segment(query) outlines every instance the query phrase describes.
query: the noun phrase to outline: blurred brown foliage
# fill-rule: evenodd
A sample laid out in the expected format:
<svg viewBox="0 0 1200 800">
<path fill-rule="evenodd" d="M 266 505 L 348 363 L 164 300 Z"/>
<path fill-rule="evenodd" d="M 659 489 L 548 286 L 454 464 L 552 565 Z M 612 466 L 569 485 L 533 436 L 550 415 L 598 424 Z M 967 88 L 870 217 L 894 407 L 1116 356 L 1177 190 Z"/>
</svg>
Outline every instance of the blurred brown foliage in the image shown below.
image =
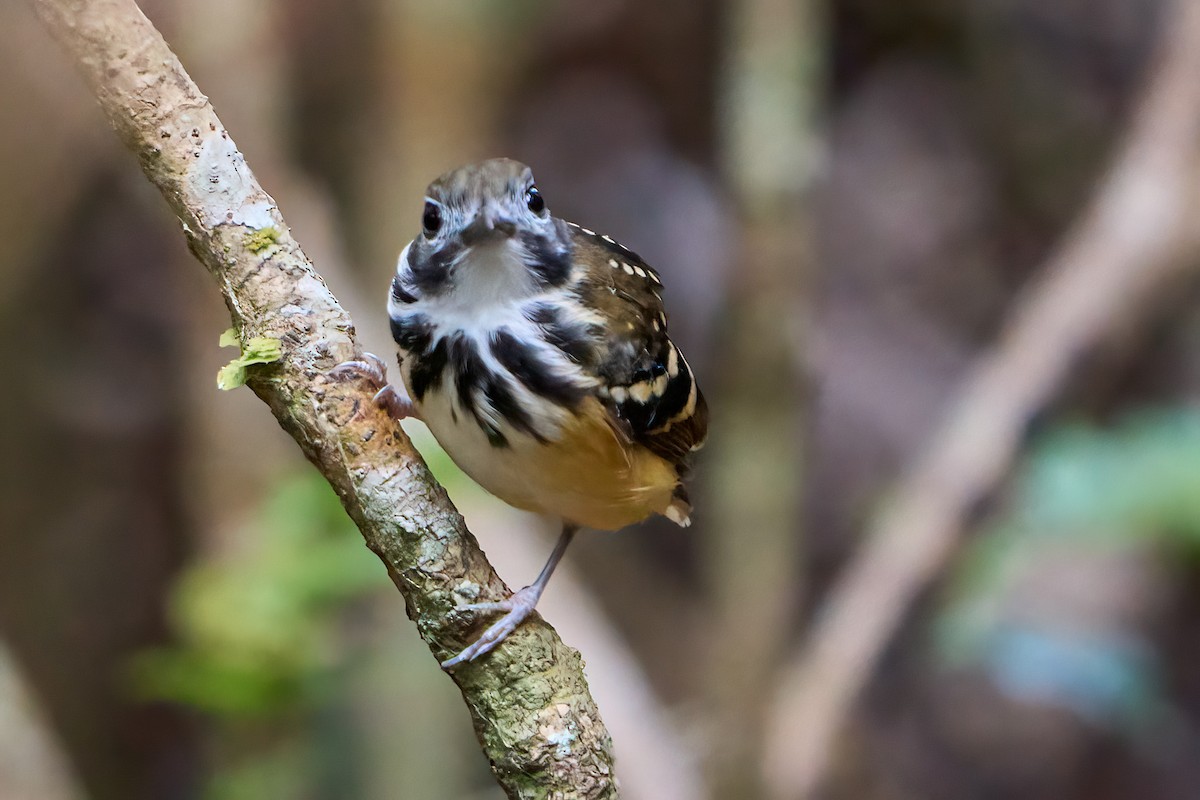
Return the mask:
<svg viewBox="0 0 1200 800">
<path fill-rule="evenodd" d="M 415 0 L 148 0 L 142 4 L 206 93 L 374 352 L 390 353 L 382 302 L 396 254 L 416 230 L 424 184 L 450 166 L 500 153 L 530 162 L 554 213 L 617 236 L 662 272 L 674 332 L 713 398 L 715 442 L 696 474 L 696 528 L 657 525 L 580 540 L 559 593 L 548 592 L 544 613 L 585 656 L 633 798 L 763 795 L 756 753 L 771 678 L 804 630 L 889 484 L 940 424 L 949 398 L 1092 194 L 1130 122 L 1162 30 L 1163 0 L 843 0 L 807 4 L 807 91 L 819 109 L 801 142 L 812 170 L 802 191 L 759 208 L 731 167 L 730 30 L 744 2 L 540 0 L 422 3 Z M 217 339 L 228 320 L 169 218 L 24 3 L 0 4 L 0 337 L 8 379 L 0 400 L 0 635 L 62 758 L 0 760 L 0 797 L 37 781 L 8 771 L 66 770 L 80 797 L 123 799 L 211 797 L 494 797 L 459 702 L 385 588 L 345 602 L 326 641 L 316 699 L 249 720 L 139 696 L 128 667 L 140 653 L 182 641 L 177 581 L 197 564 L 262 563 L 263 511 L 307 466 L 247 392 L 216 393 Z M 902 798 L 1190 799 L 1200 779 L 1199 572 L 1193 555 L 1165 546 L 1100 551 L 1085 538 L 1044 555 L 997 604 L 1028 628 L 1115 630 L 1155 656 L 1164 715 L 1136 732 L 1003 682 L 984 660 L 949 664 L 931 642 L 942 593 L 925 595 L 886 654 L 840 741 L 823 797 L 863 800 Z M 1195 407 L 1200 396 L 1200 323 L 1193 281 L 1155 305 L 1149 322 L 1088 357 L 1055 403 L 1030 420 L 1029 443 L 1064 420 L 1090 420 L 1100 431 L 1139 406 Z M 451 490 L 508 582 L 521 585 L 543 555 L 536 522 L 507 512 L 446 470 Z M 1022 493 L 1005 486 L 975 517 L 981 529 L 1018 506 Z M 751 523 L 737 505 L 767 482 L 770 513 Z M 239 782 L 256 757 L 275 766 Z M 33 726 L 26 716 L 1 715 L 0 726 Z"/>
</svg>

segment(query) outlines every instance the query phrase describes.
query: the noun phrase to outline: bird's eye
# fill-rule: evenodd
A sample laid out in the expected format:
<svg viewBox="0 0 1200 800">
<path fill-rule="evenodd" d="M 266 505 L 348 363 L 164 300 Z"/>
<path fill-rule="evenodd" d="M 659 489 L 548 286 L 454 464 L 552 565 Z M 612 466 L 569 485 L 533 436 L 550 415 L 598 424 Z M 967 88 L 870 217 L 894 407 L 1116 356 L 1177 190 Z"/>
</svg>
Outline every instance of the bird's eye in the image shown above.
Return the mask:
<svg viewBox="0 0 1200 800">
<path fill-rule="evenodd" d="M 422 218 L 423 229 L 426 236 L 432 238 L 438 231 L 442 224 L 442 217 L 440 209 L 438 205 L 432 202 L 426 202 Z"/>
<path fill-rule="evenodd" d="M 536 186 L 531 186 L 526 193 L 526 200 L 529 210 L 539 215 L 543 213 L 546 208 L 544 199 Z"/>
</svg>

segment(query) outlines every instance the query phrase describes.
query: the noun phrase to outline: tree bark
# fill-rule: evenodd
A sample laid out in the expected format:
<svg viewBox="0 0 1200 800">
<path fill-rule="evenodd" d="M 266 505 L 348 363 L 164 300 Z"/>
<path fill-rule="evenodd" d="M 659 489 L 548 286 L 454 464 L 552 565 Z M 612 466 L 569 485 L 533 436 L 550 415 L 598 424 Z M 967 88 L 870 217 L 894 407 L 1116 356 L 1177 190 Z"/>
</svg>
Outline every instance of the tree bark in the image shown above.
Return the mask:
<svg viewBox="0 0 1200 800">
<path fill-rule="evenodd" d="M 248 383 L 339 494 L 346 509 L 404 597 L 408 614 L 438 661 L 458 651 L 477 632 L 481 622 L 453 613 L 458 604 L 503 599 L 508 593 L 442 489 L 432 478 L 399 425 L 370 402 L 370 388 L 357 380 L 332 380 L 327 372 L 339 362 L 359 356 L 353 325 L 292 237 L 273 199 L 261 188 L 210 105 L 133 0 L 31 0 L 42 20 L 71 56 L 112 124 L 180 221 L 191 250 L 217 281 L 242 343 L 261 336 L 281 341 L 282 360 L 249 368 Z M 579 654 L 564 645 L 550 627 L 538 619 L 522 626 L 508 641 L 480 663 L 466 665 L 453 672 L 494 775 L 510 798 L 616 798 L 609 736 L 586 686 Z"/>
</svg>

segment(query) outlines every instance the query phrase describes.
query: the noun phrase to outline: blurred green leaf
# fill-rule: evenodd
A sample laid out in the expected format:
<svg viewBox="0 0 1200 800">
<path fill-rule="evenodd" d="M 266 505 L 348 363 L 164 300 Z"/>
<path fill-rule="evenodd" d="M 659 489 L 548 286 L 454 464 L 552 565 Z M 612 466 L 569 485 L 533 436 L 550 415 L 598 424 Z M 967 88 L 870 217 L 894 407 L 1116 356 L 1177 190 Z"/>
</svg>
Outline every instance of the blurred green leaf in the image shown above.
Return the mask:
<svg viewBox="0 0 1200 800">
<path fill-rule="evenodd" d="M 205 791 L 205 800 L 262 800 L 266 798 L 301 798 L 309 796 L 309 777 L 303 766 L 312 762 L 311 749 L 306 742 L 290 742 L 276 747 L 268 753 L 258 754 L 235 767 L 225 769 L 217 773 Z"/>
<path fill-rule="evenodd" d="M 337 619 L 346 604 L 386 584 L 386 573 L 367 549 L 327 483 L 314 472 L 283 481 L 246 526 L 244 535 L 251 545 L 235 559 L 196 564 L 178 580 L 169 613 L 181 643 L 175 647 L 142 653 L 131 665 L 135 686 L 143 696 L 177 701 L 217 715 L 264 715 L 310 704 L 318 697 L 322 679 L 338 661 Z"/>
<path fill-rule="evenodd" d="M 937 624 L 940 654 L 952 663 L 983 665 L 1000 685 L 1014 695 L 1059 703 L 1094 719 L 1107 715 L 1130 721 L 1159 706 L 1152 651 L 1136 631 L 1075 629 L 1060 620 L 1050 624 L 1030 617 L 1025 603 L 1022 619 L 1014 619 L 1012 596 L 1025 576 L 1047 563 L 1071 563 L 1072 553 L 1100 554 L 1109 551 L 1132 559 L 1149 548 L 1194 558 L 1200 545 L 1200 409 L 1182 408 L 1139 412 L 1108 429 L 1079 424 L 1060 427 L 1035 443 L 1017 474 L 1007 510 L 968 549 L 952 579 L 947 605 Z"/>
<path fill-rule="evenodd" d="M 1200 544 L 1200 411 L 1192 409 L 1145 411 L 1129 417 L 1117 429 L 1106 431 L 1078 424 L 1054 432 L 1036 446 L 1019 478 L 1010 525 L 1039 535 L 1074 535 L 1159 536 L 1173 542 L 1191 545 Z"/>
<path fill-rule="evenodd" d="M 280 340 L 266 337 L 253 337 L 247 341 L 239 357 L 232 360 L 218 372 L 217 381 L 218 388 L 227 391 L 243 385 L 246 379 L 246 368 L 250 365 L 275 362 L 282 358 L 281 344 Z M 219 340 L 219 346 L 223 347 L 240 345 L 235 329 L 230 328 L 223 332 Z"/>
</svg>

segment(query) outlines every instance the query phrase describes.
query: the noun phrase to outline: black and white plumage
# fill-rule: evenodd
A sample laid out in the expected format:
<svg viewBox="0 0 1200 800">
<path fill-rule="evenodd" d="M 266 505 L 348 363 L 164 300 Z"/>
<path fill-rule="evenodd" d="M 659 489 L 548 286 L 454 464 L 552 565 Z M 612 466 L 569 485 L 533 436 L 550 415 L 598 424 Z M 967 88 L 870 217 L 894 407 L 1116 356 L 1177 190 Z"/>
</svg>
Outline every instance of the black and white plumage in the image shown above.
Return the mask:
<svg viewBox="0 0 1200 800">
<path fill-rule="evenodd" d="M 658 513 L 687 526 L 690 508 L 682 483 L 691 453 L 701 447 L 707 431 L 707 407 L 685 358 L 669 338 L 660 277 L 641 258 L 609 237 L 551 216 L 527 166 L 507 159 L 494 159 L 446 173 L 429 186 L 420 234 L 401 253 L 389 296 L 388 311 L 405 385 L 413 407 L 454 461 L 485 489 L 518 508 L 562 517 L 566 526 L 562 544 L 538 581 L 508 602 L 481 610 L 508 610 L 508 616 L 447 666 L 472 658 L 494 646 L 530 612 L 564 546 L 577 526 L 614 530 Z"/>
</svg>

